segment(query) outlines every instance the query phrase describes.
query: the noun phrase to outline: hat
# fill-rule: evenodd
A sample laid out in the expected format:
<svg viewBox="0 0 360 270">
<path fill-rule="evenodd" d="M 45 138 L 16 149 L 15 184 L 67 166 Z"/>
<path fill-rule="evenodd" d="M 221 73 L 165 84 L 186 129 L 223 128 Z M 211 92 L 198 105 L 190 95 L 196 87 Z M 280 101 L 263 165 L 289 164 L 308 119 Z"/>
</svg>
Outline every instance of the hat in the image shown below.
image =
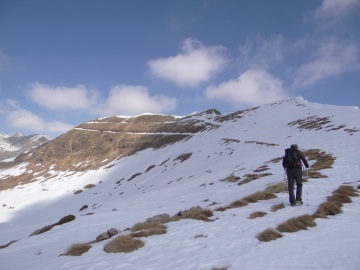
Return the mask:
<svg viewBox="0 0 360 270">
<path fill-rule="evenodd" d="M 291 150 L 292 149 L 298 150 L 298 145 L 296 144 L 292 144 L 291 146 Z"/>
</svg>

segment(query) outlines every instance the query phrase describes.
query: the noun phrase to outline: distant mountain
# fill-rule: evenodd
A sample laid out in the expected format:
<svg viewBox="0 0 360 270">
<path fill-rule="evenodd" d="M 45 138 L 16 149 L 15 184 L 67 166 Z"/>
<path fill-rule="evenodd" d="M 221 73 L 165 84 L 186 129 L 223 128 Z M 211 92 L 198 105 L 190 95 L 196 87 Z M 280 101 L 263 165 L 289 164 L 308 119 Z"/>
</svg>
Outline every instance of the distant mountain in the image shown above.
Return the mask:
<svg viewBox="0 0 360 270">
<path fill-rule="evenodd" d="M 0 134 L 0 161 L 8 159 L 14 158 L 20 154 L 28 151 L 50 140 L 51 139 L 44 135 L 23 135 L 20 133 L 14 133 L 10 135 Z"/>
<path fill-rule="evenodd" d="M 358 156 L 360 149 L 360 108 L 327 105 L 309 102 L 301 98 L 294 98 L 224 115 L 214 109 L 183 117 L 167 115 L 147 114 L 136 116 L 113 116 L 96 119 L 82 124 L 54 139 L 18 156 L 12 161 L 0 163 L 0 269 L 59 270 L 68 269 L 107 270 L 140 269 L 179 270 L 250 269 L 254 270 L 275 269 L 359 269 L 360 231 L 359 221 L 360 213 L 360 166 Z M 304 173 L 303 206 L 290 207 L 282 162 L 284 150 L 294 143 L 298 144 L 310 164 L 310 170 Z M 108 254 L 111 245 L 116 251 L 121 253 Z M 132 245 L 136 251 L 127 250 Z"/>
</svg>

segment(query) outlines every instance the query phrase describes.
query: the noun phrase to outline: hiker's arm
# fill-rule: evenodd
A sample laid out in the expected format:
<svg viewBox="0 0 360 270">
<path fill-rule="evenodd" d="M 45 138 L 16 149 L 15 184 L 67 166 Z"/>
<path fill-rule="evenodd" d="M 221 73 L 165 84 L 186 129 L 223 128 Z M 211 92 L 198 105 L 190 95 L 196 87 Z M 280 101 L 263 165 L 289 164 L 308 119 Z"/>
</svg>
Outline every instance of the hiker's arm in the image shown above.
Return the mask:
<svg viewBox="0 0 360 270">
<path fill-rule="evenodd" d="M 282 163 L 283 168 L 286 169 L 285 157 L 284 156 Z"/>
<path fill-rule="evenodd" d="M 308 168 L 309 168 L 308 162 L 307 161 L 303 153 L 301 152 L 300 151 L 300 156 L 302 161 L 307 169 Z"/>
</svg>

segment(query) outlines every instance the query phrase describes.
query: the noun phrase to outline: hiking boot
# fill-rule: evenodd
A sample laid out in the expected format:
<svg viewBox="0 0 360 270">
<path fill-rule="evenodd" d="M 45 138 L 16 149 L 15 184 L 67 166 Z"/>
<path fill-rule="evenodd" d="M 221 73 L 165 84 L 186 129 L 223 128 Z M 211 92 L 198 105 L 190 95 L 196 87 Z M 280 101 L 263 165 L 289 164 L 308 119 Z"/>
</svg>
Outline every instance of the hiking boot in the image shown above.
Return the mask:
<svg viewBox="0 0 360 270">
<path fill-rule="evenodd" d="M 302 205 L 304 203 L 301 201 L 296 201 L 295 204 L 298 205 Z"/>
</svg>

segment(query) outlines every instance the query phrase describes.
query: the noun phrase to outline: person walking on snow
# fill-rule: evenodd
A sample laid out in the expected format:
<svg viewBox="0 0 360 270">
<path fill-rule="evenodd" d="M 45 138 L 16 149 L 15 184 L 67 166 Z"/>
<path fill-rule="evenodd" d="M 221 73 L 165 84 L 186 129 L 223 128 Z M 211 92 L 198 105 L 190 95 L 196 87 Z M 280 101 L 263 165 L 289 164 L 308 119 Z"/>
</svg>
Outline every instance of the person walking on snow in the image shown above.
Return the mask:
<svg viewBox="0 0 360 270">
<path fill-rule="evenodd" d="M 298 144 L 292 144 L 291 147 L 285 150 L 285 155 L 282 163 L 283 167 L 286 171 L 287 176 L 288 184 L 289 199 L 291 206 L 299 205 L 303 204 L 302 199 L 302 161 L 307 169 L 309 167 L 308 163 L 304 155 L 298 148 Z M 297 186 L 296 191 L 296 198 L 294 192 L 294 187 L 295 181 Z"/>
</svg>

